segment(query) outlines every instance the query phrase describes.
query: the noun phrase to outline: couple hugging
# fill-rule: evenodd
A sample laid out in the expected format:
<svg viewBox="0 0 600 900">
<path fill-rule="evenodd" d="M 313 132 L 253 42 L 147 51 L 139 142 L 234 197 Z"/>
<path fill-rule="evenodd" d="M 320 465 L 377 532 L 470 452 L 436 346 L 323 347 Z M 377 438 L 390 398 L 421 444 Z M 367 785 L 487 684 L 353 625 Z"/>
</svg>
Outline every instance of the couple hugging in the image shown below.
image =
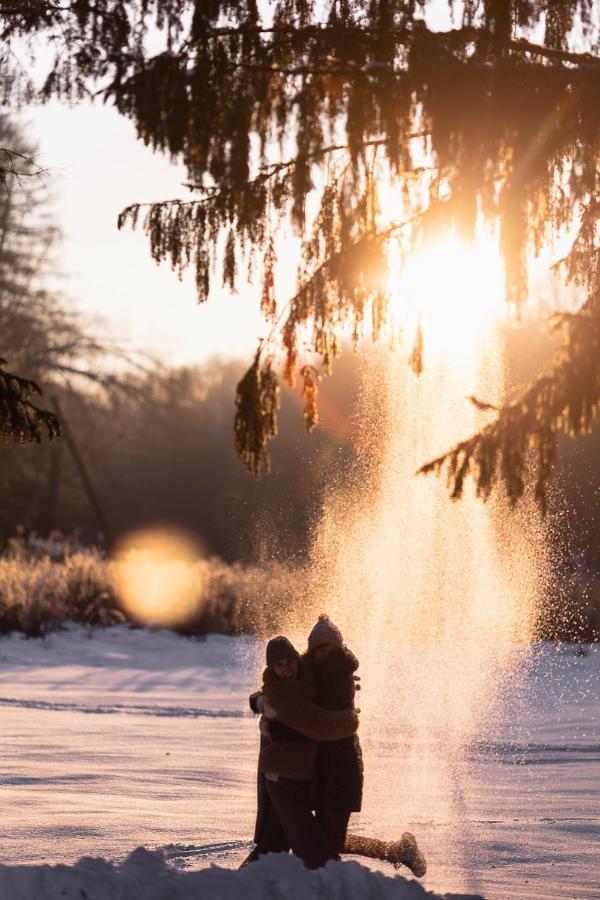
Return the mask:
<svg viewBox="0 0 600 900">
<path fill-rule="evenodd" d="M 329 860 L 339 860 L 342 852 L 390 861 L 396 866 L 405 865 L 418 877 L 425 875 L 426 863 L 413 835 L 406 831 L 398 841 L 389 842 L 348 833 L 350 814 L 361 810 L 363 782 L 363 761 L 358 735 L 358 717 L 354 702 L 357 680 L 358 660 L 345 644 L 340 631 L 327 616 L 321 615 L 309 635 L 307 652 L 301 656 L 285 636 L 275 637 L 268 642 L 262 689 L 250 696 L 250 708 L 260 716 L 260 749 L 258 769 L 258 806 L 254 840 L 256 845 L 242 865 L 247 865 L 267 853 L 292 851 L 308 868 L 319 868 Z"/>
</svg>

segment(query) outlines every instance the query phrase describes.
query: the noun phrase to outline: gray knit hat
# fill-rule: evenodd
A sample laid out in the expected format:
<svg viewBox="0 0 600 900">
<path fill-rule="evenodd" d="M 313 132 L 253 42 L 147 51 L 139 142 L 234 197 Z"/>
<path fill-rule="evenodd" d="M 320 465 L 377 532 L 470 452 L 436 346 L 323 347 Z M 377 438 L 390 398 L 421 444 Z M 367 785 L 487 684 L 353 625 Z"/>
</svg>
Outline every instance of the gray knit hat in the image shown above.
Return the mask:
<svg viewBox="0 0 600 900">
<path fill-rule="evenodd" d="M 308 648 L 310 652 L 317 647 L 326 644 L 331 644 L 335 646 L 342 647 L 343 643 L 342 635 L 338 627 L 331 621 L 327 615 L 321 614 L 309 635 L 308 640 Z"/>
</svg>

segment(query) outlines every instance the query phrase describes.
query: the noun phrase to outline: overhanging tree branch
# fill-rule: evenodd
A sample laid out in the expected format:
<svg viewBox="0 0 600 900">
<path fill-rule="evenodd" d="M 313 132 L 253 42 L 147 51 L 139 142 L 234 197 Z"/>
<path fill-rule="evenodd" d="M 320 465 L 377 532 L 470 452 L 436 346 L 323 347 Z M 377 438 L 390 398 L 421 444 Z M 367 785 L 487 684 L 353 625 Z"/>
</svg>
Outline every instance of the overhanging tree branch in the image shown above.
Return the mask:
<svg viewBox="0 0 600 900">
<path fill-rule="evenodd" d="M 4 370 L 5 360 L 0 359 L 0 440 L 12 440 L 22 443 L 30 442 L 41 443 L 45 434 L 51 440 L 60 436 L 60 424 L 55 414 L 39 407 L 33 402 L 32 398 L 42 393 L 38 385 L 33 381 L 8 372 Z"/>
<path fill-rule="evenodd" d="M 480 409 L 497 413 L 494 420 L 470 438 L 460 442 L 445 453 L 423 465 L 417 474 L 445 473 L 453 500 L 461 498 L 466 478 L 472 478 L 476 495 L 486 500 L 497 485 L 502 482 L 512 506 L 520 500 L 530 479 L 528 473 L 533 472 L 534 495 L 544 513 L 547 507 L 547 491 L 553 476 L 560 433 L 573 438 L 590 432 L 598 423 L 600 416 L 600 252 L 597 248 L 600 202 L 595 200 L 585 208 L 578 233 L 569 254 L 556 265 L 567 267 L 570 280 L 581 283 L 589 277 L 589 268 L 594 270 L 593 290 L 578 312 L 555 314 L 552 321 L 554 328 L 563 330 L 563 340 L 556 353 L 553 369 L 538 378 L 514 400 L 498 409 L 473 398 L 469 398 Z"/>
<path fill-rule="evenodd" d="M 313 356 L 327 369 L 339 350 L 340 335 L 350 325 L 356 337 L 371 316 L 373 336 L 380 334 L 387 310 L 382 240 L 368 240 L 388 226 L 377 199 L 389 186 L 396 191 L 393 219 L 405 219 L 434 201 L 433 214 L 401 249 L 404 255 L 414 250 L 426 226 L 472 241 L 481 220 L 497 228 L 506 275 L 507 298 L 517 306 L 527 295 L 526 253 L 539 249 L 548 236 L 571 228 L 580 209 L 598 196 L 600 188 L 600 62 L 588 28 L 594 0 L 540 0 L 453 4 L 461 27 L 438 33 L 427 26 L 423 4 L 360 0 L 332 4 L 327 14 L 319 4 L 274 0 L 267 8 L 253 2 L 164 0 L 77 3 L 60 9 L 48 2 L 12 2 L 5 8 L 13 35 L 47 37 L 56 55 L 41 96 L 77 99 L 96 89 L 133 123 L 140 140 L 186 165 L 188 182 L 204 195 L 192 201 L 148 205 L 144 225 L 155 261 L 168 260 L 179 275 L 188 266 L 195 268 L 198 298 L 207 299 L 216 262 L 220 262 L 224 287 L 235 289 L 241 267 L 260 258 L 261 302 L 272 322 L 281 314 L 276 282 L 277 227 L 293 224 L 301 239 L 300 289 L 287 306 L 281 336 L 286 378 L 308 372 L 307 398 L 316 398 Z M 463 443 L 450 463 L 459 490 L 473 459 L 483 496 L 495 479 L 508 481 L 511 499 L 517 498 L 525 479 L 523 458 L 532 440 L 542 471 L 536 491 L 542 503 L 552 452 L 547 432 L 563 428 L 564 420 L 551 404 L 563 397 L 571 359 L 586 359 L 585 335 L 567 327 L 572 355 L 559 360 L 558 382 L 551 373 L 520 403 L 504 407 L 484 437 Z M 247 409 L 255 402 L 253 431 L 235 436 L 244 461 L 254 470 L 264 464 L 264 445 L 256 438 L 261 428 L 274 434 L 276 407 L 271 343 L 258 349 L 246 386 Z M 594 297 L 593 246 L 586 237 L 569 261 L 588 297 Z M 368 169 L 368 147 L 379 147 L 380 184 Z M 298 324 L 306 333 L 307 362 L 297 366 Z M 123 211 L 119 224 L 134 224 L 142 206 L 136 203 Z M 352 177 L 335 180 L 338 150 Z M 418 372 L 422 363 L 418 341 L 410 362 Z M 575 32 L 583 39 L 576 53 L 568 41 Z M 538 412 L 537 404 L 549 403 L 548 423 Z M 420 145 L 412 138 L 416 132 L 428 134 Z M 151 19 L 159 22 L 148 42 Z M 164 40 L 163 51 L 156 54 L 156 40 Z M 432 469 L 446 467 L 441 456 Z M 293 160 L 282 157 L 293 146 Z M 313 408 L 306 422 L 317 421 Z"/>
</svg>

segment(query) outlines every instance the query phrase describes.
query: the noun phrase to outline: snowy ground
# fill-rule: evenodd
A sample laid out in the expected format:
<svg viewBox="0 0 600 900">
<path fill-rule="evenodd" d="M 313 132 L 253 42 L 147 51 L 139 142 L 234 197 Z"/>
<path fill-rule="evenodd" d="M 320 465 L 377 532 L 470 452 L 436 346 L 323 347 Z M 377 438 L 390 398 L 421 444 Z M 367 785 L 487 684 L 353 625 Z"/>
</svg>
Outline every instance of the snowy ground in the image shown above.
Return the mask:
<svg viewBox="0 0 600 900">
<path fill-rule="evenodd" d="M 262 649 L 252 638 L 210 637 L 205 643 L 168 634 L 118 627 L 107 631 L 74 629 L 34 641 L 15 636 L 0 640 L 1 785 L 3 829 L 0 863 L 11 866 L 50 863 L 73 864 L 84 855 L 122 863 L 136 847 L 159 848 L 185 879 L 212 863 L 234 869 L 247 852 L 253 823 L 257 725 L 246 711 L 248 692 L 255 687 Z M 429 859 L 429 872 L 423 883 L 429 891 L 481 894 L 490 900 L 519 897 L 531 900 L 600 899 L 600 736 L 597 715 L 600 696 L 600 647 L 589 648 L 584 656 L 576 656 L 572 647 L 533 647 L 527 680 L 492 733 L 471 750 L 468 765 L 455 773 L 453 810 L 424 794 L 421 814 L 405 809 L 401 792 L 391 792 L 386 772 L 403 767 L 401 744 L 368 731 L 363 738 L 367 769 L 365 807 L 352 828 L 389 839 L 407 828 L 415 832 Z M 16 898 L 26 872 L 0 869 L 0 899 Z M 133 861 L 149 870 L 160 861 L 135 857 Z M 272 882 L 274 873 L 266 868 L 251 877 Z M 247 882 L 244 896 L 263 896 L 258 887 Z M 340 885 L 340 897 L 351 896 L 341 888 L 344 875 L 328 875 Z M 402 897 L 400 882 L 384 881 Z M 382 863 L 381 872 L 392 877 L 394 870 Z M 289 881 L 291 860 L 281 878 Z M 101 877 L 114 877 L 107 866 Z M 331 883 L 324 896 L 335 896 Z M 194 890 L 204 897 L 199 880 Z M 424 895 L 414 884 L 415 898 Z M 19 896 L 51 896 L 47 892 Z"/>
</svg>

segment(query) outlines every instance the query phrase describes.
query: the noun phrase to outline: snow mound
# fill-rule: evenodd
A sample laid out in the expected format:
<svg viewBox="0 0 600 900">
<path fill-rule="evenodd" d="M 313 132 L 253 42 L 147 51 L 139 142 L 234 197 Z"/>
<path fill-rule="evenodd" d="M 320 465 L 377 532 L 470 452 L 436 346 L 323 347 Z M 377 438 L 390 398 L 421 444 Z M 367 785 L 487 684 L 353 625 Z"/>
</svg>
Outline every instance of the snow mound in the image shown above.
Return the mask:
<svg viewBox="0 0 600 900">
<path fill-rule="evenodd" d="M 198 871 L 182 872 L 171 868 L 160 851 L 150 852 L 140 846 L 121 865 L 114 865 L 103 859 L 83 858 L 73 866 L 0 866 L 0 899 L 5 900 L 117 900 L 239 900 L 307 900 L 319 897 L 329 900 L 454 900 L 483 900 L 475 895 L 453 894 L 440 895 L 427 891 L 417 881 L 409 881 L 401 876 L 389 877 L 379 872 L 374 872 L 353 861 L 328 863 L 326 867 L 318 871 L 308 871 L 297 858 L 284 854 L 271 855 L 240 870 L 223 869 L 216 866 Z"/>
</svg>

